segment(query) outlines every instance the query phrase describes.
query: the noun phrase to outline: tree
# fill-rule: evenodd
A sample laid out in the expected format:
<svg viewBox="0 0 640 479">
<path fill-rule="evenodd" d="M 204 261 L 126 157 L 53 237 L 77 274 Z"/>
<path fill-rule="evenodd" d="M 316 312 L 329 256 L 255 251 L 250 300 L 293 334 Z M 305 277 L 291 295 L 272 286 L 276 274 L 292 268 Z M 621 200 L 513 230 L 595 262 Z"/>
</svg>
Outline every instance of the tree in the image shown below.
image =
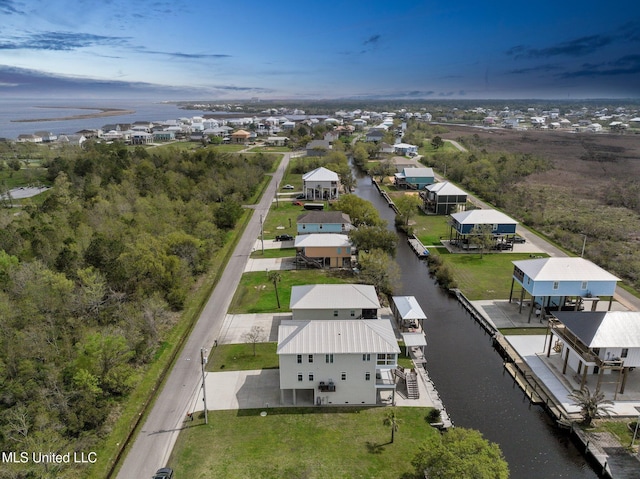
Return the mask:
<svg viewBox="0 0 640 479">
<path fill-rule="evenodd" d="M 379 293 L 389 294 L 393 294 L 393 286 L 399 284 L 400 280 L 400 272 L 397 264 L 390 255 L 380 249 L 372 249 L 369 253 L 364 252 L 359 255 L 359 259 L 361 282 L 374 285 Z"/>
<path fill-rule="evenodd" d="M 334 209 L 344 212 L 350 216 L 352 224 L 357 227 L 364 225 L 384 225 L 385 221 L 381 219 L 377 210 L 372 203 L 353 194 L 341 195 L 338 200 L 334 203 Z"/>
<path fill-rule="evenodd" d="M 390 409 L 387 413 L 382 423 L 386 426 L 390 426 L 391 430 L 391 436 L 390 443 L 394 444 L 395 433 L 399 428 L 399 424 L 403 421 L 397 417 L 395 409 Z"/>
<path fill-rule="evenodd" d="M 494 240 L 493 233 L 492 225 L 486 224 L 482 224 L 480 225 L 475 225 L 472 230 L 469 239 L 470 243 L 479 247 L 480 251 L 480 256 L 483 257 L 484 250 L 490 247 Z"/>
<path fill-rule="evenodd" d="M 279 297 L 277 284 L 281 281 L 281 274 L 277 271 L 269 271 L 267 274 L 269 280 L 273 283 L 277 302 L 277 306 L 279 310 L 281 307 Z"/>
<path fill-rule="evenodd" d="M 592 394 L 587 386 L 586 386 L 579 390 L 575 390 L 569 394 L 569 398 L 573 400 L 573 404 L 581 408 L 582 421 L 585 426 L 590 426 L 593 420 L 602 417 L 609 417 L 613 413 L 612 408 L 613 402 L 606 399 L 604 393 L 597 390 Z"/>
<path fill-rule="evenodd" d="M 409 233 L 409 224 L 412 218 L 413 218 L 418 214 L 420 206 L 422 205 L 422 200 L 417 194 L 406 194 L 395 200 L 395 204 L 398 210 L 398 216 L 396 220 L 396 224 L 401 225 L 405 232 Z"/>
<path fill-rule="evenodd" d="M 397 234 L 389 230 L 384 226 L 373 226 L 363 225 L 358 228 L 350 231 L 349 234 L 350 241 L 357 250 L 366 252 L 375 249 L 379 249 L 384 251 L 390 255 L 395 255 L 398 238 Z"/>
<path fill-rule="evenodd" d="M 258 342 L 262 342 L 264 339 L 264 331 L 262 327 L 257 326 L 253 326 L 250 330 L 242 335 L 243 340 L 248 343 L 251 343 L 253 347 L 253 355 L 256 356 L 256 346 Z"/>
<path fill-rule="evenodd" d="M 452 428 L 443 434 L 431 436 L 421 447 L 412 462 L 418 477 L 469 479 L 508 479 L 509 475 L 508 465 L 498 445 L 487 441 L 479 431 L 463 428 Z"/>
<path fill-rule="evenodd" d="M 431 145 L 436 150 L 440 148 L 444 145 L 444 143 L 443 139 L 439 136 L 435 136 L 432 138 Z"/>
</svg>

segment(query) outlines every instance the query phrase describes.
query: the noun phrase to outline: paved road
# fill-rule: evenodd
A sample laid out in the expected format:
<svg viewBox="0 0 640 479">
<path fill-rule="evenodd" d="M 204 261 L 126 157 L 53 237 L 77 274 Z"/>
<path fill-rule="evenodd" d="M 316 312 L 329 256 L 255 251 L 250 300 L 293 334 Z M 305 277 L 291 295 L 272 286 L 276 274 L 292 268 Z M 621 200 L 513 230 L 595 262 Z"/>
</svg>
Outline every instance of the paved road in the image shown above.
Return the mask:
<svg viewBox="0 0 640 479">
<path fill-rule="evenodd" d="M 156 400 L 152 410 L 139 433 L 124 462 L 117 476 L 117 479 L 150 478 L 157 469 L 166 465 L 187 413 L 194 410 L 194 403 L 201 388 L 201 376 L 200 353 L 202 347 L 210 349 L 219 334 L 228 308 L 256 240 L 260 233 L 260 215 L 266 216 L 276 192 L 276 184 L 280 183 L 291 156 L 288 152 L 284 157 L 259 203 L 222 276 L 213 292 Z"/>
</svg>

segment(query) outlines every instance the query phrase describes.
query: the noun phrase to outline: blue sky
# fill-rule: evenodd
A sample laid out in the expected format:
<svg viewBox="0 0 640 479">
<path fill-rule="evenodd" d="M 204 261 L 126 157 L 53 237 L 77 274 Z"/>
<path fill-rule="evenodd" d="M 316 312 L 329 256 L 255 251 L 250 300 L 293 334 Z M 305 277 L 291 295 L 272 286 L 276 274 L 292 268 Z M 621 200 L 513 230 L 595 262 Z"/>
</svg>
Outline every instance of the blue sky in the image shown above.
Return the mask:
<svg viewBox="0 0 640 479">
<path fill-rule="evenodd" d="M 506 99 L 527 98 L 572 99 L 587 98 L 640 98 L 640 4 L 637 0 L 601 1 L 469 1 L 314 1 L 122 0 L 0 0 L 0 96 L 155 97 L 161 99 L 236 99 L 427 98 Z"/>
</svg>

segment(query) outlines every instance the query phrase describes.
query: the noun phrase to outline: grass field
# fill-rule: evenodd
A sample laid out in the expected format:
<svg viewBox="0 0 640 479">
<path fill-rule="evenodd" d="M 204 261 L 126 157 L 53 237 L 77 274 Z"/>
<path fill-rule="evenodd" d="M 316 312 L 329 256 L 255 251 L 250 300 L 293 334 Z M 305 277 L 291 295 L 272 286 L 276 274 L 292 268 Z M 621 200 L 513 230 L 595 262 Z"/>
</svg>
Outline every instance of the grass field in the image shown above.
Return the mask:
<svg viewBox="0 0 640 479">
<path fill-rule="evenodd" d="M 280 198 L 278 204 L 273 203 L 264 221 L 263 227 L 264 237 L 268 239 L 273 239 L 276 235 L 285 234 L 296 235 L 296 227 L 297 217 L 306 211 L 300 206 L 293 205 L 290 198 Z"/>
<path fill-rule="evenodd" d="M 241 343 L 243 344 L 232 344 L 218 345 L 212 349 L 208 359 L 206 370 L 212 372 L 229 371 L 259 370 L 264 369 L 277 369 L 279 365 L 278 357 L 276 353 L 277 343 L 256 343 L 255 356 L 253 349 L 253 344 Z"/>
<path fill-rule="evenodd" d="M 414 217 L 415 224 L 413 226 L 414 233 L 425 246 L 441 244 L 441 238 L 448 239 L 450 234 L 450 227 L 448 223 L 448 216 L 438 215 L 427 215 L 421 212 L 418 216 Z"/>
<path fill-rule="evenodd" d="M 471 300 L 498 299 L 508 298 L 511 286 L 513 271 L 512 261 L 530 259 L 530 253 L 485 253 L 482 257 L 478 254 L 456 254 L 442 255 L 443 262 L 451 268 L 460 290 Z"/>
<path fill-rule="evenodd" d="M 354 278 L 351 274 L 339 271 L 315 270 L 300 270 L 280 271 L 281 280 L 278 284 L 278 292 L 282 308 L 278 309 L 274 286 L 268 279 L 266 272 L 254 272 L 244 273 L 230 306 L 229 313 L 233 314 L 252 313 L 261 313 L 289 311 L 289 306 L 292 286 L 296 285 L 317 284 L 336 284 L 353 282 Z"/>
<path fill-rule="evenodd" d="M 263 254 L 262 249 L 259 249 L 251 253 L 251 258 L 276 258 L 293 257 L 297 254 L 295 248 L 282 248 L 280 249 L 265 249 Z"/>
<path fill-rule="evenodd" d="M 175 477 L 204 478 L 296 478 L 315 479 L 319 478 L 344 479 L 400 478 L 412 472 L 411 461 L 424 439 L 433 434 L 440 434 L 425 421 L 430 408 L 394 408 L 399 421 L 394 443 L 390 443 L 391 429 L 382 422 L 391 408 L 339 407 L 333 408 L 268 408 L 265 416 L 260 416 L 261 410 L 217 411 L 208 413 L 209 425 L 204 425 L 199 417 L 181 432 L 168 464 L 175 469 Z"/>
</svg>

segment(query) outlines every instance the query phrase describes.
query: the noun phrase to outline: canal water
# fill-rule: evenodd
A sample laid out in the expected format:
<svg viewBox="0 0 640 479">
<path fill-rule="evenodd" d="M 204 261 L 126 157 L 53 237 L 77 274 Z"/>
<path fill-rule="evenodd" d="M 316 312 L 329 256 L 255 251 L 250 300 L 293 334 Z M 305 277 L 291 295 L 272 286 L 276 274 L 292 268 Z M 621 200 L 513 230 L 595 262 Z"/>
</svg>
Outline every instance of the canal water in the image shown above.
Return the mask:
<svg viewBox="0 0 640 479">
<path fill-rule="evenodd" d="M 401 284 L 396 287 L 395 294 L 415 296 L 428 317 L 425 326 L 427 341 L 427 369 L 454 425 L 479 430 L 486 439 L 499 445 L 509 465 L 511 479 L 559 478 L 582 479 L 594 479 L 599 477 L 565 432 L 557 429 L 548 414 L 541 407 L 530 405 L 521 390 L 504 370 L 501 357 L 492 346 L 491 339 L 455 299 L 444 293 L 430 276 L 425 262 L 417 258 L 406 241 L 406 237 L 400 234 L 396 258 L 401 271 Z M 355 193 L 375 205 L 384 219 L 393 228 L 394 212 L 381 197 L 369 177 L 354 170 L 358 183 Z"/>
</svg>

